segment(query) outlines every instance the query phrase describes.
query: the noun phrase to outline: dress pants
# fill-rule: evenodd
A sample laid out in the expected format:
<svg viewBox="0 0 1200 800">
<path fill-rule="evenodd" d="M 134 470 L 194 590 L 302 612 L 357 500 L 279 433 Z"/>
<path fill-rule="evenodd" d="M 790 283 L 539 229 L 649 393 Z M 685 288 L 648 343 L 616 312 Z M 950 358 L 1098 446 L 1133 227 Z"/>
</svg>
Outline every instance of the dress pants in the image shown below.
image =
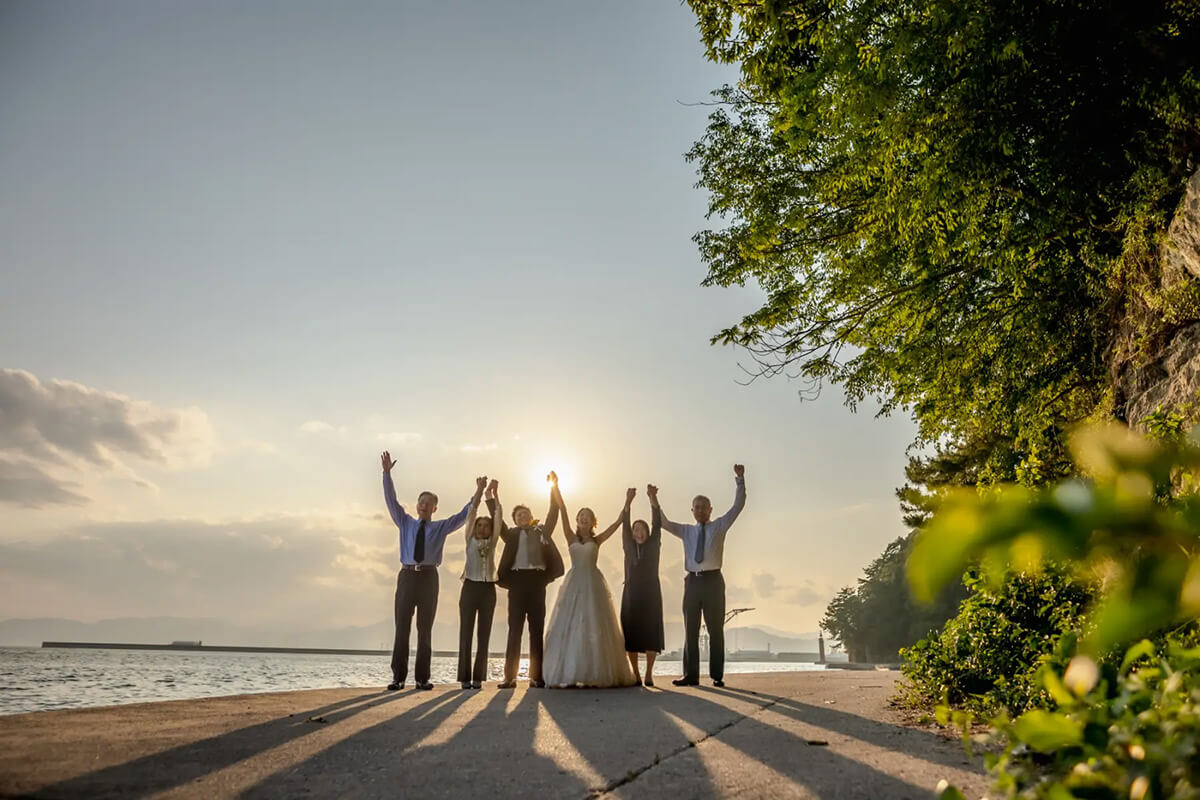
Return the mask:
<svg viewBox="0 0 1200 800">
<path fill-rule="evenodd" d="M 394 682 L 405 683 L 408 671 L 409 641 L 412 618 L 415 610 L 417 619 L 417 649 L 414 670 L 415 682 L 420 683 L 428 682 L 431 674 L 431 643 L 432 629 L 436 612 L 439 584 L 437 568 L 415 570 L 403 569 L 399 572 L 395 597 L 395 636 L 391 664 Z"/>
<path fill-rule="evenodd" d="M 689 572 L 685 579 L 683 602 L 683 612 L 685 624 L 684 667 L 684 680 L 699 682 L 699 635 L 702 617 L 708 631 L 710 655 L 709 664 L 709 675 L 714 680 L 723 680 L 725 653 L 724 637 L 725 597 L 725 582 L 719 569 L 696 574 Z"/>
<path fill-rule="evenodd" d="M 515 681 L 518 672 L 523 631 L 527 618 L 530 636 L 529 651 L 530 657 L 529 678 L 532 683 L 544 680 L 542 674 L 546 584 L 544 572 L 537 570 L 514 570 L 509 580 L 508 593 L 508 636 L 505 661 L 505 681 Z"/>
<path fill-rule="evenodd" d="M 460 631 L 458 657 L 458 681 L 463 682 L 483 682 L 486 678 L 489 642 L 496 601 L 495 582 L 464 580 L 459 600 L 460 622 Z M 472 671 L 471 662 L 471 648 L 473 635 L 476 631 L 477 619 L 477 648 Z"/>
</svg>

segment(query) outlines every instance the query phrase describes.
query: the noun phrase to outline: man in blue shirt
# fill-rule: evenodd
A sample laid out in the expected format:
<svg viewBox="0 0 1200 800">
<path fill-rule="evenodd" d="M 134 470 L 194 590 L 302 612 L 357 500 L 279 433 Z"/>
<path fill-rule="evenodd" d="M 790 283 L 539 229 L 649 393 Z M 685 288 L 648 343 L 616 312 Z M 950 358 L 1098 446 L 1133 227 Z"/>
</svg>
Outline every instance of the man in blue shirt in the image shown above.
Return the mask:
<svg viewBox="0 0 1200 800">
<path fill-rule="evenodd" d="M 403 688 L 407 676 L 410 632 L 414 610 L 417 617 L 417 652 L 414 668 L 415 688 L 430 690 L 434 685 L 430 682 L 432 649 L 431 638 L 438 597 L 438 567 L 441 562 L 446 537 L 463 525 L 470 509 L 479 502 L 487 482 L 487 477 L 479 477 L 475 494 L 460 511 L 451 517 L 436 521 L 431 518 L 437 509 L 438 499 L 436 494 L 424 490 L 418 497 L 415 517 L 410 516 L 397 501 L 390 470 L 396 463 L 385 450 L 381 456 L 385 502 L 392 519 L 399 529 L 399 546 L 401 563 L 395 596 L 395 637 L 391 663 L 393 680 L 386 688 L 394 691 Z"/>
</svg>

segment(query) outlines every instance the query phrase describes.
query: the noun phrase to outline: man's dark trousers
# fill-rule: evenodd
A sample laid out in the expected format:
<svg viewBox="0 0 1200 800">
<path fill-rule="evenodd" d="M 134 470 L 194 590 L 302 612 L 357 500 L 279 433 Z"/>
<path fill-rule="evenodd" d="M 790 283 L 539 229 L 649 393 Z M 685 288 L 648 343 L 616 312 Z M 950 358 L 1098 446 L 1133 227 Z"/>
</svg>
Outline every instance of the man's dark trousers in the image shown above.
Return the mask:
<svg viewBox="0 0 1200 800">
<path fill-rule="evenodd" d="M 540 682 L 544 679 L 542 674 L 546 584 L 544 571 L 526 569 L 513 571 L 509 580 L 508 593 L 508 637 L 505 662 L 505 681 L 515 681 L 518 671 L 523 630 L 527 618 L 530 635 L 529 654 L 529 678 L 531 682 Z"/>
<path fill-rule="evenodd" d="M 415 682 L 419 684 L 429 681 L 431 673 L 431 637 L 436 610 L 439 586 L 437 568 L 431 566 L 418 569 L 404 568 L 399 572 L 395 597 L 395 636 L 391 665 L 394 681 L 401 684 L 405 682 L 408 670 L 409 641 L 413 612 L 417 614 L 417 649 L 414 671 Z"/>
<path fill-rule="evenodd" d="M 708 631 L 710 656 L 709 673 L 712 680 L 723 680 L 725 652 L 724 638 L 725 596 L 725 583 L 719 569 L 698 573 L 690 572 L 686 575 L 683 602 L 683 612 L 685 624 L 684 680 L 699 682 L 699 635 L 702 617 Z"/>
</svg>

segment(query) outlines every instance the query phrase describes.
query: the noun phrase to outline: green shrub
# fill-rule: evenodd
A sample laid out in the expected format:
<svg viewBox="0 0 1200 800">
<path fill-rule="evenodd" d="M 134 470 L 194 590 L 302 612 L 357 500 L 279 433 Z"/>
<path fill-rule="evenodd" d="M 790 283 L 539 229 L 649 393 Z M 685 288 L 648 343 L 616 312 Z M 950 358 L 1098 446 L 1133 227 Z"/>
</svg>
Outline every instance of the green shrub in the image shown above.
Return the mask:
<svg viewBox="0 0 1200 800">
<path fill-rule="evenodd" d="M 1158 649 L 1147 639 L 1129 649 L 1119 672 L 1112 680 L 1098 679 L 1093 687 L 1086 678 L 1100 673 L 1086 668 L 1083 682 L 1060 679 L 1056 670 L 1046 670 L 1043 683 L 1051 697 L 1050 708 L 1030 711 L 1013 720 L 994 720 L 999 738 L 1005 743 L 1004 751 L 988 761 L 1004 797 L 1061 800 L 1076 798 L 1149 800 L 1159 798 L 1198 800 L 1200 790 L 1200 649 L 1173 644 Z"/>
<path fill-rule="evenodd" d="M 973 571 L 963 579 L 970 593 L 960 604 L 958 614 L 947 622 L 941 631 L 902 651 L 904 681 L 900 698 L 913 706 L 929 707 L 941 702 L 989 715 L 1005 709 L 1014 714 L 1038 703 L 1045 693 L 1037 676 L 1044 664 L 1064 665 L 1073 652 L 1075 639 L 1087 608 L 1094 596 L 1094 589 L 1070 576 L 1066 571 L 1051 567 L 1039 573 L 1014 573 L 994 589 Z"/>
<path fill-rule="evenodd" d="M 1054 562 L 1070 564 L 1083 574 L 1105 573 L 1104 589 L 1086 620 L 1079 652 L 1062 671 L 1060 665 L 1073 643 L 1065 636 L 1053 659 L 1043 659 L 1037 706 L 1012 719 L 1004 713 L 991 720 L 1005 748 L 990 760 L 999 790 L 1008 798 L 1146 800 L 1165 798 L 1200 800 L 1200 633 L 1200 495 L 1196 491 L 1200 465 L 1200 441 L 1193 437 L 1157 435 L 1157 442 L 1114 427 L 1082 432 L 1072 445 L 1083 478 L 1037 492 L 1015 487 L 959 499 L 943 506 L 917 538 L 907 568 L 916 596 L 931 597 L 968 564 L 1017 565 L 1034 571 Z M 1105 654 L 1141 636 L 1151 636 L 1126 649 L 1120 664 L 1097 664 L 1089 654 Z M 996 588 L 997 571 L 986 571 Z"/>
</svg>

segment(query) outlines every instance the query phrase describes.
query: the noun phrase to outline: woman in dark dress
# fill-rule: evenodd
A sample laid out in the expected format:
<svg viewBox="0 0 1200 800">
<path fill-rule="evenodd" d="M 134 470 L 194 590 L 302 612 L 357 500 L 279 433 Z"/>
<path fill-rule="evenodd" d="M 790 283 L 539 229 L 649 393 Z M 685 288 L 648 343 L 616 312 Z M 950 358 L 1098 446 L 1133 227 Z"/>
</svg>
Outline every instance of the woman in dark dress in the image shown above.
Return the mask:
<svg viewBox="0 0 1200 800">
<path fill-rule="evenodd" d="M 661 523 L 659 510 L 654 508 L 652 528 L 644 520 L 630 521 L 630 505 L 636 490 L 629 488 L 622 518 L 625 580 L 620 615 L 627 654 L 636 678 L 641 681 L 637 654 L 646 653 L 645 686 L 653 686 L 653 667 L 657 654 L 664 649 L 663 609 L 659 572 L 661 541 Z"/>
</svg>

